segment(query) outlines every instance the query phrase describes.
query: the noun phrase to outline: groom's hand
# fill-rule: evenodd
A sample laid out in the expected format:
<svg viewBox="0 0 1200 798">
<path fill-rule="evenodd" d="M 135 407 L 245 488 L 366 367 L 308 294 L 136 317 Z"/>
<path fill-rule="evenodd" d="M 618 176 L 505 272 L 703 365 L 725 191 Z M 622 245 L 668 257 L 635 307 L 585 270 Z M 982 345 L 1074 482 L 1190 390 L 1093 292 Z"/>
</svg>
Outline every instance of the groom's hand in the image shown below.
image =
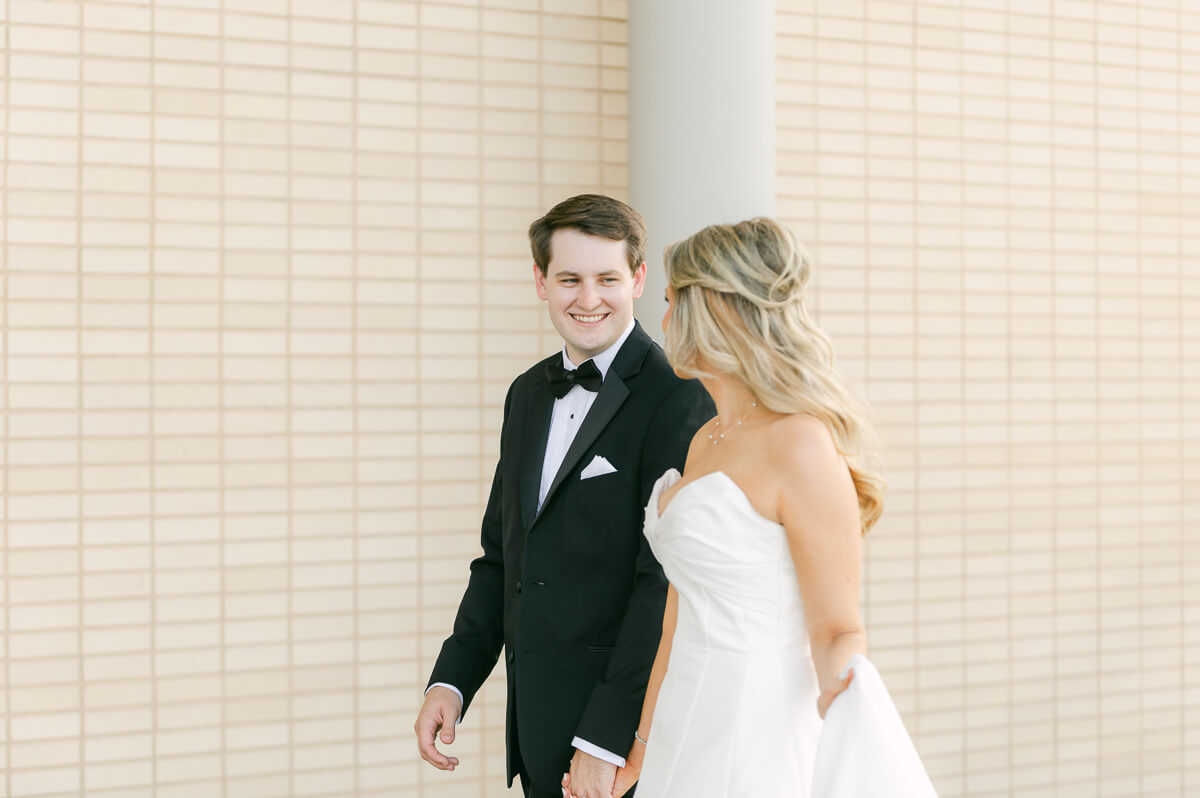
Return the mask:
<svg viewBox="0 0 1200 798">
<path fill-rule="evenodd" d="M 414 727 L 417 737 L 421 757 L 439 769 L 453 771 L 460 761 L 454 757 L 447 757 L 437 750 L 435 737 L 440 733 L 441 741 L 447 745 L 453 742 L 455 737 L 455 725 L 462 709 L 459 698 L 452 690 L 437 685 L 428 691 Z"/>
<path fill-rule="evenodd" d="M 587 754 L 577 749 L 571 762 L 568 782 L 570 794 L 578 798 L 611 798 L 618 766 Z"/>
</svg>

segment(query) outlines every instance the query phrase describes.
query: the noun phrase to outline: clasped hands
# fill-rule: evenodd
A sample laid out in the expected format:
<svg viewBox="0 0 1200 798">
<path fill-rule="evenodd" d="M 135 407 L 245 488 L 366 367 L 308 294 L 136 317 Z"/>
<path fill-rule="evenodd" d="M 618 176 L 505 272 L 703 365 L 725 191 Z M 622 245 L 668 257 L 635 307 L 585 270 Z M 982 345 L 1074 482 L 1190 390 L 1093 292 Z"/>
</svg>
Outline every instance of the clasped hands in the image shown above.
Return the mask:
<svg viewBox="0 0 1200 798">
<path fill-rule="evenodd" d="M 564 798 L 621 798 L 636 782 L 640 774 L 643 754 L 641 745 L 635 744 L 626 759 L 626 765 L 619 768 L 615 765 L 577 750 L 571 761 L 570 772 L 563 775 L 562 788 Z"/>
</svg>

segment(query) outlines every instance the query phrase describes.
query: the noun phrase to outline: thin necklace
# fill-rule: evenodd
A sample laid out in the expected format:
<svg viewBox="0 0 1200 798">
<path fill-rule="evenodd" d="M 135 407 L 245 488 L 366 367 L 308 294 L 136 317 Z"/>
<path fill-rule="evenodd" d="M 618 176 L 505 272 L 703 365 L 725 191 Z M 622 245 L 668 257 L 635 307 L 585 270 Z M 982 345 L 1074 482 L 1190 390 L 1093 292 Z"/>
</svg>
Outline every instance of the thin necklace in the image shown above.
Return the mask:
<svg viewBox="0 0 1200 798">
<path fill-rule="evenodd" d="M 725 437 L 726 433 L 720 431 L 721 424 L 719 418 L 715 423 L 713 431 L 707 435 L 713 445 L 719 444 Z M 741 426 L 752 410 L 748 410 L 743 415 L 730 430 L 731 432 Z M 758 406 L 755 400 L 751 405 L 751 409 L 755 408 Z"/>
</svg>

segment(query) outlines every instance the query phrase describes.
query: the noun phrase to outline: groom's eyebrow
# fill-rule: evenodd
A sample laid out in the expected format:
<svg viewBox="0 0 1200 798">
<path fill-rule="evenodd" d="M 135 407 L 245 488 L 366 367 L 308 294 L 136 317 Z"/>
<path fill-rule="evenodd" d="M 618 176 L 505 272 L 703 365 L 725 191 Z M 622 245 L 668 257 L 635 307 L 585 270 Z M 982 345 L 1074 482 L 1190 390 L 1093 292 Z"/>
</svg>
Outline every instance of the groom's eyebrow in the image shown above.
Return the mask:
<svg viewBox="0 0 1200 798">
<path fill-rule="evenodd" d="M 554 277 L 582 277 L 582 274 L 568 270 L 562 270 L 554 273 Z M 619 270 L 615 269 L 610 269 L 595 274 L 596 277 L 605 277 L 619 274 Z"/>
</svg>

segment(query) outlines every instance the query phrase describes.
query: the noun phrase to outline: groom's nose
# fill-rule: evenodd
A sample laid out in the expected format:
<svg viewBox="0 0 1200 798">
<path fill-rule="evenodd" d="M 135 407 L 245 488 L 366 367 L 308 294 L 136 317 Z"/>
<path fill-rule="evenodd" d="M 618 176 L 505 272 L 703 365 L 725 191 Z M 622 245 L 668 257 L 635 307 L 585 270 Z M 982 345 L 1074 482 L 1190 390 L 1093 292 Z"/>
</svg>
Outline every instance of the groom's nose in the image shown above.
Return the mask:
<svg viewBox="0 0 1200 798">
<path fill-rule="evenodd" d="M 600 302 L 599 294 L 593 285 L 585 281 L 582 284 L 576 304 L 583 310 L 588 311 L 593 310 L 599 306 Z"/>
</svg>

